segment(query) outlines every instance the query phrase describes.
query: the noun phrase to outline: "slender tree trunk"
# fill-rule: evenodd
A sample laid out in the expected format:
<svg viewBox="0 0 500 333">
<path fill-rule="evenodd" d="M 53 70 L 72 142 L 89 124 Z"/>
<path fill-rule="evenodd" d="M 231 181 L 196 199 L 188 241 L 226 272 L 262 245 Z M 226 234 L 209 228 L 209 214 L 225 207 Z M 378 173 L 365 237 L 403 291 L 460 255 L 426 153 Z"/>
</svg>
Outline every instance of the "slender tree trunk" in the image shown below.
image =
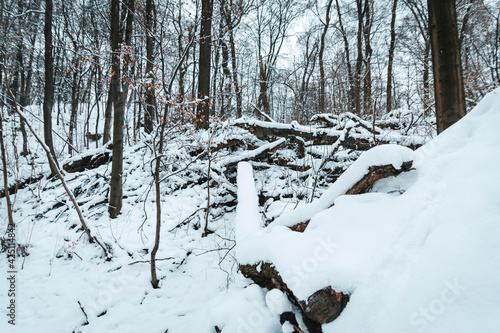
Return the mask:
<svg viewBox="0 0 500 333">
<path fill-rule="evenodd" d="M 199 62 L 198 85 L 198 100 L 196 119 L 196 128 L 201 129 L 207 129 L 209 126 L 210 100 L 209 96 L 210 94 L 210 79 L 211 57 L 211 29 L 213 5 L 212 0 L 202 0 L 202 13 L 201 20 L 200 41 Z"/>
<path fill-rule="evenodd" d="M 123 161 L 123 136 L 124 108 L 123 93 L 121 92 L 120 77 L 120 44 L 121 40 L 119 26 L 120 3 L 119 0 L 111 0 L 111 37 L 112 59 L 112 74 L 110 84 L 110 89 L 112 93 L 114 122 L 113 120 L 113 152 L 110 191 L 109 205 L 108 210 L 111 218 L 116 218 L 120 213 L 122 205 L 122 183 Z"/>
<path fill-rule="evenodd" d="M 19 40 L 17 52 L 17 59 L 20 78 L 20 85 L 19 102 L 20 106 L 24 109 L 29 103 L 29 95 L 27 95 L 31 82 L 26 82 L 31 79 L 31 66 L 33 54 L 34 44 L 30 51 L 30 66 L 28 69 L 28 77 L 26 77 L 24 62 L 24 36 L 22 24 L 20 19 L 18 30 L 19 35 L 18 36 Z M 28 140 L 25 123 L 21 118 L 20 123 L 20 127 L 22 135 L 23 146 L 21 156 L 28 156 Z M 24 9 L 23 2 L 22 0 L 18 0 L 18 13 L 21 15 Z"/>
<path fill-rule="evenodd" d="M 75 53 L 73 63 L 73 75 L 72 82 L 73 80 L 72 87 L 72 95 L 71 110 L 69 127 L 68 142 L 69 142 L 68 147 L 68 154 L 72 155 L 72 148 L 73 142 L 74 130 L 76 126 L 77 114 L 79 101 L 78 94 L 79 87 L 78 54 L 78 50 L 75 44 Z"/>
<path fill-rule="evenodd" d="M 429 22 L 429 28 L 431 44 L 436 107 L 437 125 L 437 132 L 440 133 L 466 115 L 464 87 L 463 82 L 460 52 L 460 45 L 458 35 L 456 8 L 455 0 L 428 0 Z"/>
<path fill-rule="evenodd" d="M 424 65 L 422 77 L 423 81 L 423 97 L 424 111 L 427 115 L 431 106 L 430 85 L 429 80 L 430 64 L 429 66 L 430 58 L 430 39 L 428 35 L 425 41 L 424 58 Z"/>
<path fill-rule="evenodd" d="M 228 66 L 229 62 L 229 51 L 226 42 L 222 40 L 221 44 L 222 56 L 222 66 L 224 77 L 224 88 L 222 96 L 223 100 L 221 107 L 221 112 L 220 116 L 223 120 L 227 114 L 231 109 L 231 73 Z"/>
<path fill-rule="evenodd" d="M 354 78 L 354 98 L 355 114 L 359 115 L 361 112 L 361 82 L 362 78 L 361 75 L 363 59 L 362 41 L 363 25 L 363 17 L 364 13 L 363 6 L 363 0 L 356 0 L 357 8 L 357 18 L 358 22 L 357 33 L 357 57 Z"/>
<path fill-rule="evenodd" d="M 122 77 L 123 75 L 122 86 L 123 102 L 125 103 L 127 99 L 128 95 L 128 90 L 129 84 L 132 80 L 133 67 L 132 60 L 132 56 L 133 50 L 131 49 L 132 43 L 133 24 L 134 20 L 135 12 L 135 0 L 128 0 L 126 4 L 126 8 L 121 9 L 123 13 L 127 13 L 126 20 L 125 31 L 123 43 L 127 46 L 123 53 L 123 66 Z"/>
<path fill-rule="evenodd" d="M 111 139 L 111 125 L 113 106 L 113 99 L 111 85 L 110 83 L 110 88 L 108 91 L 107 103 L 106 104 L 104 119 L 103 140 L 103 145 L 107 144 Z M 113 75 L 112 70 L 110 72 L 111 76 Z"/>
<path fill-rule="evenodd" d="M 3 122 L 2 112 L 0 112 L 0 145 L 2 162 L 3 170 L 4 190 L 6 201 L 8 216 L 8 225 L 10 229 L 14 229 L 15 227 L 13 216 L 12 208 L 9 191 L 8 180 L 8 174 L 7 172 L 8 168 L 4 143 Z"/>
<path fill-rule="evenodd" d="M 365 68 L 363 96 L 364 101 L 363 105 L 363 109 L 365 114 L 370 114 L 372 111 L 372 87 L 371 64 L 371 59 L 373 51 L 371 45 L 371 30 L 373 22 L 373 7 L 371 4 L 371 0 L 365 0 L 365 6 L 364 10 L 365 24 L 363 29 L 363 33 L 365 42 Z"/>
<path fill-rule="evenodd" d="M 44 141 L 53 157 L 56 166 L 58 166 L 53 144 L 52 129 L 52 111 L 54 91 L 54 82 L 52 46 L 52 27 L 53 5 L 52 0 L 46 0 L 45 21 L 44 31 L 45 39 L 45 83 L 44 94 L 43 109 L 44 131 Z M 52 175 L 56 175 L 57 171 L 52 164 L 50 166 Z"/>
<path fill-rule="evenodd" d="M 333 0 L 329 0 L 326 11 L 326 15 L 324 25 L 323 31 L 321 37 L 319 56 L 320 83 L 319 113 L 325 113 L 325 84 L 326 86 L 325 78 L 325 74 L 323 61 L 323 57 L 325 45 L 325 40 L 330 21 L 330 12 Z"/>
<path fill-rule="evenodd" d="M 236 113 L 237 118 L 242 118 L 242 95 L 241 90 L 239 85 L 238 74 L 235 43 L 234 38 L 234 33 L 232 25 L 229 32 L 229 40 L 231 52 L 232 70 L 232 78 L 235 92 L 236 96 L 236 100 L 237 104 Z"/>
<path fill-rule="evenodd" d="M 396 33 L 395 29 L 397 10 L 397 4 L 398 0 L 394 0 L 393 2 L 391 22 L 391 37 L 389 50 L 388 61 L 387 87 L 386 92 L 386 112 L 389 113 L 392 111 L 392 75 L 394 55 L 396 38 Z"/>
<path fill-rule="evenodd" d="M 349 108 L 352 110 L 355 106 L 354 100 L 355 90 L 354 77 L 351 64 L 350 57 L 350 51 L 349 42 L 346 31 L 343 24 L 342 17 L 338 0 L 336 0 L 336 5 L 340 29 L 344 43 L 344 49 L 349 82 L 348 99 Z"/>
<path fill-rule="evenodd" d="M 146 13 L 145 11 L 146 19 L 146 69 L 147 83 L 145 91 L 146 97 L 146 105 L 144 119 L 144 128 L 147 133 L 151 133 L 153 130 L 153 122 L 156 116 L 156 110 L 154 80 L 153 65 L 154 57 L 154 53 L 153 36 L 152 38 L 154 23 L 153 0 L 146 0 Z"/>
<path fill-rule="evenodd" d="M 268 77 L 266 72 L 267 72 L 261 55 L 259 55 L 259 85 L 260 89 L 259 100 L 259 105 L 262 109 L 262 110 L 265 114 L 270 116 L 270 105 L 268 97 Z"/>
</svg>

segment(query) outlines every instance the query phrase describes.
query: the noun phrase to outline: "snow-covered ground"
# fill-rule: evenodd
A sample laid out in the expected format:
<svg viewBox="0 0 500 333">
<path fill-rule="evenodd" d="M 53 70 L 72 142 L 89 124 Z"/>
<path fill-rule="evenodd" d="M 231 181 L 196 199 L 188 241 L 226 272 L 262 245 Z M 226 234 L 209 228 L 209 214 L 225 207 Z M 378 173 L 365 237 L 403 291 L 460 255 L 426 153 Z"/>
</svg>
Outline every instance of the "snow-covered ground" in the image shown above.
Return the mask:
<svg viewBox="0 0 500 333">
<path fill-rule="evenodd" d="M 152 154 L 139 144 L 125 149 L 124 206 L 119 218 L 110 220 L 105 204 L 99 204 L 107 195 L 110 167 L 105 165 L 93 170 L 67 175 L 68 185 L 76 192 L 93 233 L 113 247 L 113 259 L 109 262 L 104 260 L 98 247 L 88 243 L 78 227 L 79 221 L 60 184 L 45 179 L 21 191 L 13 198 L 18 242 L 29 245 L 30 256 L 17 258 L 17 314 L 15 327 L 8 324 L 8 266 L 3 252 L 0 262 L 0 315 L 0 332 L 215 332 L 215 325 L 224 332 L 290 332 L 289 327 L 279 325 L 279 313 L 293 308 L 279 291 L 265 291 L 237 272 L 236 256 L 243 262 L 272 261 L 298 297 L 304 299 L 325 285 L 351 294 L 351 299 L 339 318 L 323 327 L 324 332 L 360 333 L 385 332 L 500 332 L 500 269 L 496 268 L 500 259 L 500 176 L 500 92 L 492 92 L 465 118 L 432 141 L 415 151 L 395 146 L 383 146 L 364 153 L 321 198 L 310 204 L 299 204 L 296 211 L 290 213 L 295 204 L 275 202 L 273 211 L 282 215 L 265 228 L 254 192 L 241 193 L 238 209 L 213 208 L 210 229 L 216 231 L 203 239 L 203 228 L 193 228 L 196 220 L 177 226 L 193 214 L 205 215 L 201 208 L 206 206 L 207 190 L 203 183 L 183 188 L 187 178 L 173 177 L 163 184 L 161 242 L 157 265 L 161 288 L 153 290 L 150 281 L 149 251 L 153 245 L 155 216 L 154 190 L 150 191 Z M 392 164 L 397 167 L 407 159 L 413 160 L 414 171 L 377 183 L 371 193 L 345 197 L 341 192 L 356 182 L 368 165 Z M 286 191 L 289 182 L 278 177 L 276 170 L 252 171 L 249 165 L 241 164 L 238 180 L 242 186 L 274 187 L 277 192 Z M 185 165 L 186 146 L 168 146 L 167 169 Z M 305 216 L 313 218 L 304 233 L 291 232 L 286 226 Z M 4 198 L 0 203 L 0 234 L 6 229 L 7 213 Z M 211 194 L 211 200 L 225 201 L 222 191 Z"/>
<path fill-rule="evenodd" d="M 500 332 L 500 248 L 498 238 L 500 231 L 500 131 L 500 89 L 486 97 L 467 117 L 415 152 L 396 146 L 379 146 L 362 155 L 320 199 L 283 216 L 266 228 L 259 228 L 260 223 L 253 218 L 251 198 L 238 206 L 237 225 L 237 258 L 239 262 L 253 264 L 264 261 L 273 263 L 289 287 L 299 299 L 305 299 L 317 290 L 329 286 L 338 291 L 349 292 L 351 298 L 341 316 L 333 322 L 322 327 L 327 332 Z M 413 160 L 415 170 L 395 178 L 380 181 L 371 193 L 353 196 L 340 196 L 363 176 L 367 166 L 392 164 L 398 168 L 406 160 Z M 297 233 L 283 226 L 307 220 L 312 216 L 311 222 L 304 233 Z M 241 174 L 252 175 L 248 165 L 240 164 Z M 239 179 L 241 185 L 250 187 L 246 179 Z"/>
</svg>

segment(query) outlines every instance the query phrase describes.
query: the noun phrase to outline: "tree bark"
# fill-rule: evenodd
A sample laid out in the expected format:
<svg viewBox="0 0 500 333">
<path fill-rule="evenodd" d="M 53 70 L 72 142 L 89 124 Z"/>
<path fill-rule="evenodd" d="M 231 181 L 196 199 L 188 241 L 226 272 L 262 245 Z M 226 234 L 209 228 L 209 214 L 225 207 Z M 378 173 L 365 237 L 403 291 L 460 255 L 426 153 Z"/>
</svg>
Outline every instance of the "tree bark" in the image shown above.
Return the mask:
<svg viewBox="0 0 500 333">
<path fill-rule="evenodd" d="M 154 24 L 153 0 L 146 0 L 146 10 L 145 14 L 146 18 L 146 69 L 147 83 L 145 88 L 146 100 L 146 104 L 144 122 L 144 128 L 147 134 L 153 132 L 153 121 L 156 116 L 155 93 L 154 83 L 153 64 L 154 59 L 153 48 L 154 48 L 152 35 Z"/>
<path fill-rule="evenodd" d="M 44 131 L 44 141 L 53 157 L 56 166 L 58 166 L 53 144 L 52 129 L 52 121 L 51 117 L 53 104 L 54 88 L 53 58 L 52 51 L 52 28 L 53 6 L 52 0 L 46 0 L 45 21 L 44 29 L 45 43 L 45 83 L 44 94 L 43 109 Z M 52 175 L 56 175 L 57 171 L 51 163 L 50 166 Z"/>
<path fill-rule="evenodd" d="M 320 86 L 319 113 L 325 113 L 325 74 L 324 70 L 323 57 L 325 45 L 325 40 L 330 21 L 330 12 L 333 0 L 329 0 L 326 10 L 326 14 L 323 31 L 321 37 L 320 48 L 318 57 L 320 74 Z"/>
<path fill-rule="evenodd" d="M 196 119 L 196 128 L 201 129 L 208 129 L 209 125 L 210 101 L 209 94 L 210 96 L 210 80 L 211 58 L 211 29 L 213 6 L 213 0 L 202 0 L 202 9 L 201 24 L 200 39 L 199 62 L 198 85 L 198 100 Z"/>
<path fill-rule="evenodd" d="M 12 208 L 8 184 L 7 162 L 4 142 L 3 137 L 4 139 L 3 126 L 3 121 L 2 112 L 0 112 L 0 144 L 2 163 L 3 169 L 4 191 L 6 199 L 7 210 L 8 214 L 8 225 L 10 229 L 14 229 L 15 227 L 13 216 Z"/>
<path fill-rule="evenodd" d="M 363 5 L 363 0 L 356 0 L 357 10 L 357 21 L 358 25 L 357 30 L 357 55 L 355 71 L 354 76 L 354 106 L 355 108 L 354 113 L 359 116 L 361 112 L 361 82 L 362 78 L 361 75 L 363 59 L 362 41 L 364 12 Z"/>
<path fill-rule="evenodd" d="M 363 28 L 363 32 L 365 43 L 365 68 L 363 96 L 364 103 L 363 104 L 363 109 L 365 114 L 370 114 L 372 111 L 372 88 L 371 65 L 371 59 L 373 51 L 371 45 L 371 30 L 373 22 L 373 5 L 371 5 L 371 0 L 365 0 L 364 13 L 365 23 Z"/>
<path fill-rule="evenodd" d="M 234 37 L 234 33 L 233 28 L 229 30 L 229 40 L 231 51 L 232 70 L 233 82 L 234 87 L 236 96 L 237 106 L 237 118 L 241 118 L 242 116 L 242 97 L 241 90 L 239 85 L 238 76 L 237 62 L 236 55 L 236 51 Z"/>
<path fill-rule="evenodd" d="M 259 84 L 260 90 L 259 101 L 259 105 L 262 109 L 263 113 L 264 113 L 269 116 L 270 116 L 270 105 L 268 95 L 268 80 L 266 72 L 267 72 L 261 55 L 259 55 Z"/>
<path fill-rule="evenodd" d="M 394 0 L 393 2 L 391 22 L 391 37 L 389 50 L 388 61 L 388 67 L 386 97 L 386 112 L 389 113 L 392 111 L 392 75 L 394 55 L 395 46 L 396 38 L 396 33 L 395 28 L 397 12 L 397 4 L 398 0 Z"/>
<path fill-rule="evenodd" d="M 455 0 L 428 0 L 429 29 L 430 35 L 434 79 L 434 83 L 437 125 L 437 132 L 440 133 L 466 115 L 465 99 L 458 33 L 456 7 Z"/>
<path fill-rule="evenodd" d="M 119 215 L 122 205 L 122 182 L 123 160 L 123 133 L 124 107 L 123 94 L 120 88 L 120 45 L 121 39 L 119 27 L 120 22 L 119 17 L 120 11 L 119 0 L 111 0 L 111 37 L 112 59 L 112 74 L 110 83 L 110 87 L 113 104 L 113 114 L 114 118 L 113 125 L 113 151 L 109 205 L 108 210 L 111 218 L 115 218 Z"/>
<path fill-rule="evenodd" d="M 108 89 L 108 94 L 106 106 L 104 118 L 103 141 L 103 145 L 107 144 L 111 139 L 111 125 L 113 106 L 113 102 L 112 91 L 111 86 L 109 90 Z M 112 69 L 109 75 L 113 75 Z"/>
</svg>

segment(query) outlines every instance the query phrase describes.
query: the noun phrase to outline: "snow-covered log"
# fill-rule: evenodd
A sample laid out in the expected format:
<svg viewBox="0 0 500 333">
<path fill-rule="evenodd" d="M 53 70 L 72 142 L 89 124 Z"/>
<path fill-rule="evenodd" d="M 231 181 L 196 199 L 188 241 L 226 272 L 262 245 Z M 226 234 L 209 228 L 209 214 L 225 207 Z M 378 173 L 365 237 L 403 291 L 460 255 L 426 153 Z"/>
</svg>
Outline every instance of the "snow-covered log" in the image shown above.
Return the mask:
<svg viewBox="0 0 500 333">
<path fill-rule="evenodd" d="M 314 288 L 307 287 L 308 293 L 301 292 L 297 293 L 297 277 L 289 274 L 295 265 L 294 260 L 290 259 L 275 261 L 275 257 L 268 251 L 275 252 L 278 256 L 284 250 L 275 248 L 274 242 L 276 233 L 280 233 L 280 240 L 284 242 L 298 243 L 299 247 L 304 247 L 302 238 L 285 233 L 283 227 L 302 232 L 306 229 L 312 216 L 332 206 L 335 200 L 342 195 L 362 194 L 368 191 L 378 180 L 412 170 L 413 151 L 408 148 L 395 145 L 382 145 L 364 153 L 324 194 L 321 198 L 308 205 L 303 206 L 282 216 L 265 228 L 261 228 L 261 220 L 251 165 L 247 163 L 240 163 L 238 170 L 238 203 L 236 221 L 236 238 L 237 242 L 236 253 L 241 273 L 263 288 L 280 290 L 286 294 L 291 303 L 300 309 L 309 332 L 321 332 L 321 325 L 332 321 L 337 318 L 346 306 L 350 297 L 348 292 L 341 290 L 335 290 L 333 286 L 316 283 Z M 305 262 L 317 260 L 317 253 L 326 251 L 328 257 L 332 253 L 327 245 L 315 250 L 312 255 L 300 254 L 306 256 Z M 304 289 L 303 285 L 311 283 L 306 279 L 300 289 Z M 317 242 L 313 242 L 309 245 L 314 247 Z M 290 252 L 289 257 L 295 257 Z"/>
<path fill-rule="evenodd" d="M 399 144 L 414 149 L 418 148 L 422 142 L 415 142 L 415 138 L 388 132 L 376 126 L 370 126 L 370 123 L 352 114 L 348 113 L 343 115 L 342 120 L 330 118 L 323 115 L 318 115 L 317 121 L 327 119 L 330 123 L 330 128 L 322 128 L 299 125 L 296 121 L 290 124 L 272 123 L 255 120 L 238 120 L 232 123 L 233 125 L 247 130 L 256 136 L 260 139 L 268 137 L 281 137 L 294 140 L 304 141 L 306 146 L 315 145 L 333 145 L 340 139 L 340 145 L 347 149 L 365 151 L 375 146 L 383 144 Z M 334 125 L 335 122 L 339 123 Z"/>
</svg>

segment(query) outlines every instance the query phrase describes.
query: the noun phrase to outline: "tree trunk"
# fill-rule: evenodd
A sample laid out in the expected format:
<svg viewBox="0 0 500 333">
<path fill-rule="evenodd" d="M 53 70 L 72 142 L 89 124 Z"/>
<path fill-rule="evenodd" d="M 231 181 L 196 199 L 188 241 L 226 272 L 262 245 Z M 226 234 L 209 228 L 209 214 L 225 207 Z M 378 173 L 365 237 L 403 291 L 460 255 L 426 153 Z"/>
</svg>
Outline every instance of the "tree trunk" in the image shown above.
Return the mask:
<svg viewBox="0 0 500 333">
<path fill-rule="evenodd" d="M 336 5 L 340 29 L 344 43 L 344 50 L 346 59 L 346 63 L 348 75 L 349 82 L 348 101 L 349 107 L 351 110 L 355 107 L 354 98 L 355 91 L 354 78 L 352 68 L 350 60 L 350 51 L 349 42 L 346 31 L 343 24 L 341 10 L 340 12 L 339 2 L 340 1 L 336 0 Z"/>
<path fill-rule="evenodd" d="M 437 132 L 440 133 L 466 115 L 464 87 L 463 81 L 457 23 L 456 6 L 455 0 L 428 0 L 429 22 L 429 27 L 431 46 L 434 80 L 435 99 L 437 122 Z"/>
<path fill-rule="evenodd" d="M 391 28 L 391 37 L 389 50 L 388 61 L 387 87 L 386 94 L 387 99 L 386 100 L 386 112 L 389 113 L 392 111 L 392 74 L 394 55 L 396 36 L 395 25 L 396 21 L 397 9 L 397 4 L 398 0 L 394 0 L 392 9 Z"/>
<path fill-rule="evenodd" d="M 355 114 L 360 115 L 361 111 L 361 82 L 362 78 L 361 75 L 363 59 L 362 41 L 363 25 L 363 18 L 364 14 L 363 5 L 363 0 L 356 0 L 357 8 L 357 18 L 358 22 L 357 33 L 357 55 L 356 66 L 354 76 L 354 96 Z"/>
<path fill-rule="evenodd" d="M 267 115 L 270 116 L 270 105 L 268 97 L 268 79 L 266 73 L 266 69 L 261 55 L 259 55 L 259 85 L 260 89 L 259 100 L 259 107 L 261 107 L 263 112 Z"/>
<path fill-rule="evenodd" d="M 222 40 L 221 44 L 222 56 L 222 67 L 224 76 L 223 77 L 223 83 L 224 85 L 222 97 L 223 97 L 223 101 L 221 107 L 220 118 L 223 120 L 231 109 L 231 73 L 228 66 L 229 62 L 229 51 L 226 42 Z"/>
<path fill-rule="evenodd" d="M 77 115 L 79 99 L 78 97 L 79 93 L 79 77 L 78 66 L 79 68 L 78 61 L 78 50 L 75 43 L 75 53 L 73 61 L 72 95 L 71 98 L 71 111 L 69 127 L 68 142 L 68 154 L 72 155 L 73 138 L 74 134 L 74 130 L 76 126 Z"/>
<path fill-rule="evenodd" d="M 147 134 L 153 132 L 153 122 L 156 116 L 156 110 L 155 95 L 153 65 L 154 58 L 153 47 L 153 36 L 152 38 L 154 23 L 153 0 L 146 0 L 146 54 L 146 68 L 147 82 L 145 90 L 146 98 L 146 104 L 144 120 L 144 128 Z"/>
<path fill-rule="evenodd" d="M 123 154 L 123 130 L 124 108 L 123 94 L 120 90 L 120 44 L 121 40 L 119 26 L 120 21 L 119 18 L 120 11 L 119 0 L 111 0 L 111 37 L 112 59 L 112 74 L 110 84 L 110 88 L 113 104 L 113 114 L 114 118 L 113 125 L 113 152 L 110 191 L 109 205 L 108 210 L 111 218 L 115 218 L 119 215 L 122 205 L 122 186 Z"/>
<path fill-rule="evenodd" d="M 363 33 L 365 42 L 365 67 L 364 84 L 363 95 L 364 103 L 363 109 L 365 114 L 370 114 L 372 111 L 372 88 L 371 65 L 371 59 L 373 51 L 371 45 L 371 30 L 373 22 L 373 7 L 371 4 L 371 0 L 365 0 L 364 14 L 365 20 L 365 24 L 363 29 Z"/>
<path fill-rule="evenodd" d="M 122 77 L 123 75 L 122 86 L 123 102 L 125 103 L 127 99 L 128 93 L 128 88 L 129 84 L 132 80 L 133 67 L 132 54 L 132 41 L 133 25 L 135 13 L 135 0 L 128 0 L 126 4 L 125 8 L 122 9 L 122 12 L 127 14 L 126 19 L 125 31 L 123 43 L 128 47 L 123 50 L 123 66 Z"/>
<path fill-rule="evenodd" d="M 110 88 L 108 91 L 108 95 L 105 112 L 104 118 L 103 141 L 103 146 L 111 140 L 111 123 L 112 117 L 113 99 L 111 85 L 110 83 Z M 110 74 L 113 75 L 112 71 L 110 71 Z"/>
<path fill-rule="evenodd" d="M 229 31 L 229 40 L 231 51 L 232 70 L 233 82 L 234 87 L 236 96 L 237 106 L 236 111 L 237 118 L 242 118 L 242 96 L 239 84 L 238 78 L 238 74 L 236 54 L 233 26 Z"/>
<path fill-rule="evenodd" d="M 196 128 L 201 129 L 207 129 L 209 126 L 210 100 L 209 96 L 210 94 L 210 80 L 211 58 L 211 29 L 213 5 L 213 0 L 202 0 L 202 13 L 201 20 L 200 41 L 199 62 L 198 85 L 198 100 L 196 119 Z"/>
<path fill-rule="evenodd" d="M 12 207 L 9 193 L 8 184 L 8 174 L 7 170 L 8 168 L 4 143 L 3 122 L 2 112 L 0 112 L 0 144 L 2 164 L 3 168 L 4 192 L 5 193 L 8 216 L 8 229 L 15 229 L 15 224 L 14 224 Z"/>
<path fill-rule="evenodd" d="M 53 144 L 52 129 L 52 121 L 51 117 L 53 104 L 54 88 L 53 58 L 52 51 L 52 27 L 53 5 L 52 0 L 46 0 L 45 21 L 44 31 L 45 39 L 45 83 L 44 94 L 43 109 L 44 131 L 44 141 L 53 157 L 56 166 L 58 166 Z M 56 175 L 57 171 L 52 164 L 50 166 L 52 175 Z"/>
<path fill-rule="evenodd" d="M 325 74 L 324 70 L 323 57 L 325 45 L 325 40 L 330 21 L 330 12 L 333 0 L 329 0 L 326 11 L 326 15 L 324 25 L 323 31 L 321 37 L 320 47 L 319 54 L 319 59 L 320 81 L 320 86 L 319 113 L 325 113 Z"/>
</svg>

